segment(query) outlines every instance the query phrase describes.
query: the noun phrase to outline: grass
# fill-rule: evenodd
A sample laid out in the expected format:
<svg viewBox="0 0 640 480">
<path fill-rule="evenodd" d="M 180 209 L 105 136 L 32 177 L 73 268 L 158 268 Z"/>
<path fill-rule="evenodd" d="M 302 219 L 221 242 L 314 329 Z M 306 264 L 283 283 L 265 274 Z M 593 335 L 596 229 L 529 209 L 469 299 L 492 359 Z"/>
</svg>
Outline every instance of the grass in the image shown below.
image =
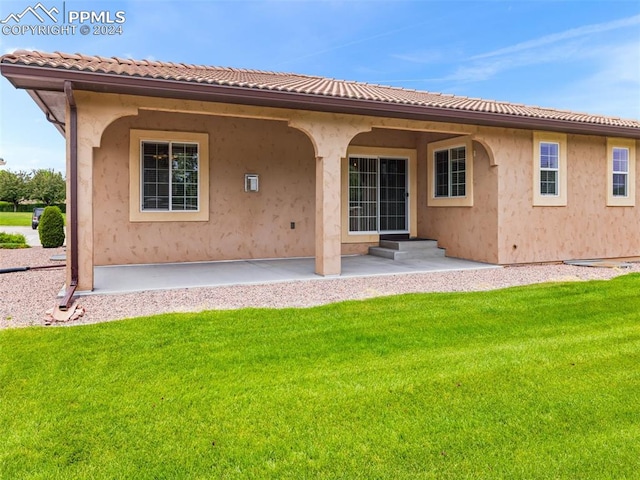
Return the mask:
<svg viewBox="0 0 640 480">
<path fill-rule="evenodd" d="M 32 213 L 28 212 L 0 212 L 0 226 L 31 226 Z"/>
<path fill-rule="evenodd" d="M 20 226 L 31 227 L 32 213 L 30 212 L 0 212 L 0 226 Z M 65 220 L 66 225 L 66 214 L 63 213 L 63 217 Z"/>
<path fill-rule="evenodd" d="M 407 295 L 305 309 L 266 310 L 262 309 L 165 315 L 75 328 L 0 330 L 0 478 L 43 479 L 82 478 L 248 478 L 599 479 L 636 478 L 640 467 L 638 440 L 640 433 L 640 274 L 630 274 L 613 280 L 532 286 L 485 293 Z"/>
</svg>

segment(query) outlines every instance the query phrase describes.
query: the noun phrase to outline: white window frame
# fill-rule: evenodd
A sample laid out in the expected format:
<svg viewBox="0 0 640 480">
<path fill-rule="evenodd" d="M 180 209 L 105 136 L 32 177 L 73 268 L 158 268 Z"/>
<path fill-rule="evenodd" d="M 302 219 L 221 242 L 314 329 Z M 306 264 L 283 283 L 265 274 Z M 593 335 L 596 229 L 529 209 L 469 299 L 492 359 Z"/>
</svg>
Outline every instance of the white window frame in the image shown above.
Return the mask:
<svg viewBox="0 0 640 480">
<path fill-rule="evenodd" d="M 616 138 L 607 138 L 607 206 L 617 207 L 618 206 L 635 206 L 636 200 L 636 141 L 632 139 Z M 615 171 L 614 168 L 613 156 L 616 149 L 622 149 L 628 152 L 627 172 Z M 614 195 L 613 186 L 613 179 L 615 174 L 626 174 L 627 190 L 625 195 Z"/>
<path fill-rule="evenodd" d="M 467 153 L 466 147 L 463 145 L 458 146 L 453 146 L 448 148 L 440 149 L 434 151 L 434 190 L 436 198 L 461 198 L 466 197 L 466 175 Z M 452 155 L 454 150 L 460 150 L 461 148 L 464 152 L 464 168 L 462 171 L 465 177 L 464 187 L 465 193 L 464 195 L 456 195 L 452 194 L 454 187 L 453 176 L 454 178 L 453 165 L 454 160 Z M 443 152 L 447 152 L 447 195 L 438 195 L 438 164 L 435 156 Z M 457 183 L 454 185 L 461 185 Z"/>
<path fill-rule="evenodd" d="M 473 155 L 472 139 L 470 136 L 458 137 L 450 139 L 429 143 L 427 149 L 427 168 L 428 174 L 427 191 L 428 189 L 427 202 L 427 206 L 466 207 L 473 206 Z M 459 148 L 465 148 L 465 195 L 451 196 L 451 180 L 452 176 L 451 167 L 451 151 Z M 435 157 L 437 152 L 445 151 L 448 150 L 448 158 L 449 166 L 448 177 L 448 196 L 437 196 L 437 187 L 436 164 Z"/>
<path fill-rule="evenodd" d="M 533 198 L 532 202 L 534 206 L 567 206 L 567 135 L 565 134 L 546 132 L 533 132 L 533 162 L 532 166 L 533 170 Z M 557 168 L 549 167 L 542 167 L 542 144 L 556 144 L 558 148 L 558 163 Z M 541 172 L 556 172 L 556 194 L 542 193 Z"/>
<path fill-rule="evenodd" d="M 131 222 L 170 222 L 209 221 L 209 144 L 208 133 L 158 131 L 130 129 L 129 172 L 130 179 L 129 218 Z M 144 141 L 159 143 L 182 143 L 198 145 L 198 210 L 178 210 L 142 209 L 143 200 L 142 189 L 142 145 Z"/>
<path fill-rule="evenodd" d="M 199 196 L 196 192 L 196 208 L 188 209 L 174 208 L 174 186 L 177 182 L 175 180 L 177 169 L 174 164 L 174 145 L 182 145 L 195 146 L 196 150 L 197 162 L 195 172 L 199 177 L 199 166 L 200 162 L 199 155 L 199 144 L 196 142 L 183 142 L 141 139 L 140 144 L 141 196 L 141 211 L 148 212 L 152 211 L 157 212 L 192 212 L 199 211 Z M 145 194 L 145 158 L 144 148 L 145 144 L 164 145 L 168 146 L 168 156 L 167 160 L 168 164 L 167 195 L 167 204 L 166 208 L 159 208 L 145 207 L 145 202 L 148 198 Z M 198 184 L 196 184 L 196 191 L 198 188 Z"/>
<path fill-rule="evenodd" d="M 615 197 L 628 197 L 629 192 L 628 188 L 629 186 L 629 149 L 620 147 L 613 147 L 612 152 L 613 165 L 612 174 L 612 183 L 613 181 L 612 195 Z M 616 160 L 616 152 L 622 152 L 626 153 L 626 168 L 623 170 L 616 170 L 615 166 Z M 615 180 L 615 175 L 620 175 L 624 180 L 624 193 L 620 194 L 616 193 L 615 188 L 616 183 Z"/>
<path fill-rule="evenodd" d="M 556 197 L 560 195 L 560 161 L 559 157 L 560 149 L 560 144 L 556 142 L 540 142 L 539 145 L 540 149 L 539 156 L 539 160 L 540 176 L 541 176 L 539 188 L 540 188 L 540 195 L 545 196 L 552 196 Z M 549 146 L 557 146 L 557 154 L 555 158 L 556 162 L 556 167 L 547 166 L 543 166 L 543 158 L 542 150 L 544 145 Z M 542 174 L 545 172 L 555 173 L 555 178 L 553 182 L 555 193 L 544 192 L 542 187 L 543 183 Z"/>
</svg>

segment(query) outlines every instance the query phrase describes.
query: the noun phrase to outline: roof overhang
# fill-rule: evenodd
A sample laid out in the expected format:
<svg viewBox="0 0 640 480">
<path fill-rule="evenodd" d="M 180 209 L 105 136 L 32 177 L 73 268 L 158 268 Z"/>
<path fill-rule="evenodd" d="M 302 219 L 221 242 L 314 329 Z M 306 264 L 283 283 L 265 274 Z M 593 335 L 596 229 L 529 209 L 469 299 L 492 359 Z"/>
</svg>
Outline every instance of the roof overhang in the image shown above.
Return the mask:
<svg viewBox="0 0 640 480">
<path fill-rule="evenodd" d="M 64 116 L 65 106 L 64 81 L 72 82 L 74 89 L 94 92 L 123 94 L 228 103 L 336 113 L 352 114 L 436 122 L 445 122 L 520 129 L 553 131 L 575 134 L 640 138 L 640 133 L 637 128 L 614 125 L 601 124 L 513 115 L 500 113 L 461 110 L 453 108 L 436 107 L 292 92 L 284 90 L 275 90 L 141 77 L 7 63 L 1 63 L 0 71 L 16 88 L 28 90 L 33 99 L 60 131 L 64 133 Z"/>
</svg>

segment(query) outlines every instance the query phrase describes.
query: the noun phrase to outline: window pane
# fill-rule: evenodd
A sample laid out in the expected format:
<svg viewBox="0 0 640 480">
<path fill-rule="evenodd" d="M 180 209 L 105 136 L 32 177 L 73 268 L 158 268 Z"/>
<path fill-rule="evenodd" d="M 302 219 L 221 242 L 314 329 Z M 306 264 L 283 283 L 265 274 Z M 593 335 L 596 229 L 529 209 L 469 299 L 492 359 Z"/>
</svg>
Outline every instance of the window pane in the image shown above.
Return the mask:
<svg viewBox="0 0 640 480">
<path fill-rule="evenodd" d="M 627 197 L 627 184 L 628 174 L 619 174 L 615 173 L 617 174 L 613 174 L 613 196 L 620 196 Z"/>
<path fill-rule="evenodd" d="M 451 197 L 465 196 L 466 172 L 466 161 L 465 157 L 466 153 L 464 147 L 460 147 L 451 150 Z"/>
<path fill-rule="evenodd" d="M 465 176 L 466 176 L 464 171 L 460 172 L 452 173 L 451 194 L 452 197 L 465 196 L 466 192 L 465 187 Z"/>
<path fill-rule="evenodd" d="M 168 210 L 169 194 L 168 196 L 169 182 L 169 144 L 162 142 L 142 142 L 142 205 L 142 209 L 158 210 Z"/>
<path fill-rule="evenodd" d="M 559 145 L 555 143 L 550 143 L 540 142 L 540 168 L 558 169 L 558 161 Z"/>
<path fill-rule="evenodd" d="M 613 171 L 615 172 L 628 173 L 628 166 L 629 150 L 626 148 L 613 148 Z"/>
<path fill-rule="evenodd" d="M 556 171 L 552 171 L 544 170 L 540 172 L 540 191 L 541 195 L 558 195 L 558 184 L 557 186 L 558 172 Z"/>
<path fill-rule="evenodd" d="M 172 193 L 171 210 L 197 210 L 197 177 L 198 161 L 197 144 L 177 143 L 171 144 L 171 175 Z"/>
<path fill-rule="evenodd" d="M 466 147 L 457 147 L 449 150 L 437 151 L 434 158 L 435 170 L 435 197 L 458 197 L 466 195 Z"/>
<path fill-rule="evenodd" d="M 435 168 L 435 197 L 449 197 L 449 150 L 443 150 L 441 151 L 436 151 L 434 160 Z"/>
</svg>

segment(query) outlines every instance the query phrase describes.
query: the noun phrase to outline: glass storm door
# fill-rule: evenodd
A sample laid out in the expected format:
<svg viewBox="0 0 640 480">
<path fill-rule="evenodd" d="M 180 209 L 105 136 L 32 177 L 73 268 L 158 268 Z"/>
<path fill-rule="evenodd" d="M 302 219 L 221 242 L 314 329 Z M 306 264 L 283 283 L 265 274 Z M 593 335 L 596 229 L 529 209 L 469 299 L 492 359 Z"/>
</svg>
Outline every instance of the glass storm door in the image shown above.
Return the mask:
<svg viewBox="0 0 640 480">
<path fill-rule="evenodd" d="M 404 233 L 408 232 L 407 211 L 408 204 L 407 199 L 408 186 L 407 159 L 368 157 L 349 157 L 349 232 L 357 232 Z"/>
</svg>

